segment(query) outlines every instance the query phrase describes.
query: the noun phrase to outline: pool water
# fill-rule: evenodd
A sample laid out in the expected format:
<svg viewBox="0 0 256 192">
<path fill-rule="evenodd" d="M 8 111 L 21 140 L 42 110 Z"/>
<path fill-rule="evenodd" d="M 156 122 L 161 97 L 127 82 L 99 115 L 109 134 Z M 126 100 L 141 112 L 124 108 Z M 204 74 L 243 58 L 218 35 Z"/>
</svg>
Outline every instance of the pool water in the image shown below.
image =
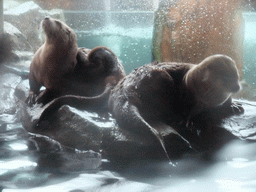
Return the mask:
<svg viewBox="0 0 256 192">
<path fill-rule="evenodd" d="M 75 165 L 72 159 L 62 173 L 55 169 L 46 169 L 43 163 L 53 164 L 52 158 L 55 154 L 43 154 L 39 153 L 33 148 L 25 130 L 17 119 L 15 112 L 2 110 L 0 114 L 0 191 L 7 192 L 41 192 L 45 191 L 66 192 L 85 192 L 89 191 L 106 192 L 117 192 L 121 191 L 142 192 L 160 191 L 185 192 L 256 192 L 256 143 L 237 139 L 225 146 L 216 153 L 212 161 L 209 161 L 195 157 L 184 157 L 173 162 L 176 166 L 166 163 L 146 164 L 134 164 L 121 172 L 116 171 L 109 163 L 107 159 L 102 159 L 102 165 L 99 169 L 93 170 L 80 170 L 69 168 Z M 151 49 L 153 28 L 147 25 L 143 27 L 136 27 L 129 29 L 112 24 L 106 26 L 89 30 L 77 30 L 79 43 L 81 47 L 93 48 L 96 46 L 106 46 L 113 50 L 122 62 L 127 73 L 135 68 L 152 61 Z M 256 46 L 255 36 L 256 26 L 256 20 L 246 20 L 244 54 L 244 76 L 250 85 L 255 86 L 255 69 L 256 56 L 255 52 Z M 6 97 L 7 96 L 1 95 L 0 106 L 4 106 Z M 254 16 L 254 13 L 249 13 L 245 16 L 251 15 Z"/>
<path fill-rule="evenodd" d="M 74 11 L 65 11 L 65 16 L 67 24 L 73 28 L 77 34 L 78 38 L 78 45 L 81 47 L 93 48 L 97 46 L 105 46 L 111 49 L 119 58 L 124 66 L 126 73 L 130 72 L 135 68 L 143 65 L 152 61 L 152 52 L 151 54 L 152 46 L 153 29 L 154 19 L 154 11 Z"/>
<path fill-rule="evenodd" d="M 256 76 L 256 37 L 255 33 L 256 29 L 256 13 L 254 12 L 250 12 L 248 13 L 243 13 L 243 15 L 245 19 L 245 27 L 244 46 L 244 52 L 243 63 L 244 67 L 243 70 L 244 74 L 244 78 L 245 78 L 247 83 L 253 88 L 255 88 L 256 86 L 256 80 L 255 82 Z"/>
<path fill-rule="evenodd" d="M 133 69 L 143 65 L 144 64 L 152 62 L 152 55 L 151 51 L 152 47 L 152 43 L 153 27 L 141 28 L 126 29 L 113 25 L 107 27 L 100 30 L 87 32 L 83 32 L 81 31 L 77 32 L 78 36 L 78 45 L 81 47 L 93 48 L 97 46 L 105 46 L 109 48 L 117 55 L 124 67 L 127 74 L 133 70 Z"/>
</svg>

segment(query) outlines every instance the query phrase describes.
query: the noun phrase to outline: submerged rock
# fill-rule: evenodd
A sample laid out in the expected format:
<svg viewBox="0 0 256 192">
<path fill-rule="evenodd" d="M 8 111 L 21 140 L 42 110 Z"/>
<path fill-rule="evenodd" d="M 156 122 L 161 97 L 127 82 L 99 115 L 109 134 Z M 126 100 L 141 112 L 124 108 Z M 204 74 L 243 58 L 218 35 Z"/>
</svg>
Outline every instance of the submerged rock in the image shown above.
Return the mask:
<svg viewBox="0 0 256 192">
<path fill-rule="evenodd" d="M 29 133 L 30 146 L 30 150 L 34 150 L 40 152 L 39 157 L 37 162 L 38 164 L 38 171 L 47 171 L 60 173 L 64 173 L 79 172 L 87 170 L 94 170 L 98 168 L 101 164 L 101 154 L 90 150 L 80 150 L 70 147 L 65 146 L 61 144 L 57 141 L 49 137 L 44 135 L 36 134 Z"/>
<path fill-rule="evenodd" d="M 39 186 L 45 183 L 50 180 L 50 174 L 42 173 L 21 173 L 17 175 L 12 179 L 12 181 L 16 187 L 21 188 L 29 188 Z"/>
</svg>

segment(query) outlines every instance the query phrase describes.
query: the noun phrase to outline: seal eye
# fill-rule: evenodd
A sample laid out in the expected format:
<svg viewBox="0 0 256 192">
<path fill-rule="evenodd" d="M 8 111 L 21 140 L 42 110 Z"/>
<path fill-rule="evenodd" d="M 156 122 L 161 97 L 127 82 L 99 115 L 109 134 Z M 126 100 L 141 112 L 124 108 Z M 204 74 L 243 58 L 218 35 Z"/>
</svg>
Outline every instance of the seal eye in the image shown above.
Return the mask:
<svg viewBox="0 0 256 192">
<path fill-rule="evenodd" d="M 66 34 L 69 35 L 71 32 L 68 30 L 66 30 Z"/>
</svg>

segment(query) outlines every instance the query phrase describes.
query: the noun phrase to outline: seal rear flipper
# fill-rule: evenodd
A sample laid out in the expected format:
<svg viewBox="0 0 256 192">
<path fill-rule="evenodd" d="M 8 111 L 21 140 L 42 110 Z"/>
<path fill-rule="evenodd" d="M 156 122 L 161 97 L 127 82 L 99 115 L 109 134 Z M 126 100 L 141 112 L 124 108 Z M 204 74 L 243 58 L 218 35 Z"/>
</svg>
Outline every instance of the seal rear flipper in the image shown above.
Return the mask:
<svg viewBox="0 0 256 192">
<path fill-rule="evenodd" d="M 53 100 L 49 105 L 49 106 L 45 108 L 40 117 L 36 126 L 37 126 L 43 121 L 47 119 L 58 110 L 61 106 L 66 105 L 80 109 L 101 109 L 107 107 L 108 100 L 110 92 L 112 88 L 112 86 L 107 86 L 103 93 L 97 96 L 91 97 L 78 96 L 74 95 L 70 95 L 62 96 Z"/>
<path fill-rule="evenodd" d="M 166 159 L 170 160 L 167 152 L 163 138 L 160 132 L 147 123 L 141 115 L 137 107 L 127 101 L 126 102 L 122 107 L 122 109 L 118 110 L 114 110 L 119 114 L 113 114 L 116 119 L 119 126 L 124 129 L 136 135 L 140 138 L 147 142 L 150 145 L 155 146 L 159 146 L 159 150 L 160 148 L 162 150 L 161 154 L 165 154 L 164 155 Z M 154 153 L 159 153 L 158 151 Z"/>
</svg>

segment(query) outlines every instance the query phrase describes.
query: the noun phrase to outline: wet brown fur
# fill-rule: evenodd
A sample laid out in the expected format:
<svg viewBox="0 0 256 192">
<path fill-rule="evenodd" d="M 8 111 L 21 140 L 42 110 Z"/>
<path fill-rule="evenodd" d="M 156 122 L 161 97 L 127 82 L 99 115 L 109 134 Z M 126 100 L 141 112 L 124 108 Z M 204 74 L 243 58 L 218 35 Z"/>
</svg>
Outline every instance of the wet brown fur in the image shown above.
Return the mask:
<svg viewBox="0 0 256 192">
<path fill-rule="evenodd" d="M 109 108 L 118 124 L 123 129 L 128 130 L 139 136 L 142 143 L 149 145 L 158 145 L 166 153 L 163 135 L 170 129 L 174 122 L 180 121 L 184 121 L 185 125 L 190 126 L 191 122 L 195 116 L 213 108 L 222 108 L 232 114 L 243 112 L 242 106 L 234 105 L 231 101 L 231 94 L 239 90 L 239 79 L 237 69 L 233 60 L 227 56 L 221 55 L 215 55 L 207 58 L 197 65 L 182 63 L 155 63 L 146 65 L 136 69 L 119 82 L 112 91 L 109 100 Z M 162 127 L 167 127 L 166 130 L 162 131 Z"/>
<path fill-rule="evenodd" d="M 94 110 L 103 110 L 108 108 L 108 100 L 110 92 L 112 89 L 125 75 L 124 69 L 118 58 L 116 56 L 111 50 L 105 47 L 97 47 L 91 50 L 84 48 L 79 48 L 77 59 L 78 63 L 76 67 L 74 72 L 67 74 L 59 84 L 61 89 L 58 90 L 59 97 L 53 100 L 49 105 L 43 112 L 37 124 L 46 119 L 58 109 L 63 105 L 69 105 L 78 108 L 82 109 L 86 109 L 90 108 Z"/>
<path fill-rule="evenodd" d="M 45 42 L 38 50 L 35 54 L 32 60 L 30 67 L 29 83 L 30 85 L 30 92 L 26 102 L 29 106 L 33 105 L 36 101 L 40 103 L 46 103 L 47 96 L 44 95 L 49 91 L 54 89 L 58 89 L 58 84 L 62 79 L 64 75 L 73 71 L 77 62 L 76 58 L 78 49 L 76 33 L 68 26 L 64 23 L 58 20 L 48 17 L 46 17 L 41 24 L 46 36 Z M 46 89 L 46 90 L 40 93 L 40 89 L 43 85 Z"/>
</svg>

